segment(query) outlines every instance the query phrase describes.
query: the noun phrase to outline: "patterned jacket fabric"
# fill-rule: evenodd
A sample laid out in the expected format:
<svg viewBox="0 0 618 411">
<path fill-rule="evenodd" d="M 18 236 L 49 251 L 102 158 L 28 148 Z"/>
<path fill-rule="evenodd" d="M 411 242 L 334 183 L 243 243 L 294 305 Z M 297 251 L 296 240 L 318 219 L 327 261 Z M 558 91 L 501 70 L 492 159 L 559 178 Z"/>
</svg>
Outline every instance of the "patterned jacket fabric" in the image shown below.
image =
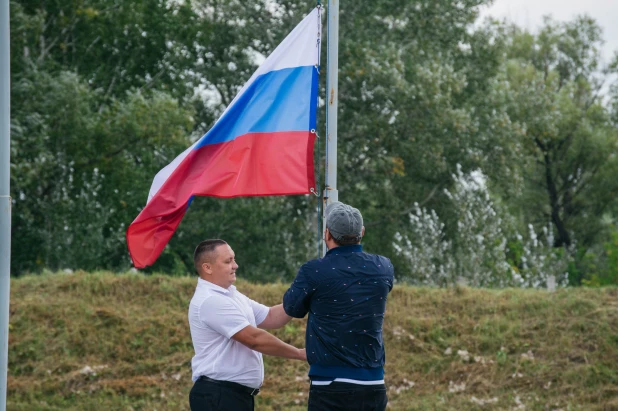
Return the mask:
<svg viewBox="0 0 618 411">
<path fill-rule="evenodd" d="M 301 267 L 293 283 L 284 295 L 283 304 L 286 313 L 293 317 L 302 318 L 309 313 L 306 335 L 306 348 L 308 361 L 311 366 L 309 374 L 312 378 L 347 378 L 370 381 L 383 379 L 385 358 L 382 330 L 388 294 L 393 287 L 394 277 L 394 269 L 390 260 L 383 256 L 363 252 L 361 245 L 335 247 L 328 251 L 323 258 L 310 261 Z"/>
</svg>

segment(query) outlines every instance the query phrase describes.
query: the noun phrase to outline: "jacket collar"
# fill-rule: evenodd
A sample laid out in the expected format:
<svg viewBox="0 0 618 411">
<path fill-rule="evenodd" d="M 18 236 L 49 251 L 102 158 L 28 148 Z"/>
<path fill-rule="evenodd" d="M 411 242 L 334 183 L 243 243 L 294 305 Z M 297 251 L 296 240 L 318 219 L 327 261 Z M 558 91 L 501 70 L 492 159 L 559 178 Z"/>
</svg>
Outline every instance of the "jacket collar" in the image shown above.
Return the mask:
<svg viewBox="0 0 618 411">
<path fill-rule="evenodd" d="M 361 243 L 356 245 L 352 245 L 340 246 L 328 250 L 325 256 L 349 253 L 358 252 L 363 252 Z"/>
</svg>

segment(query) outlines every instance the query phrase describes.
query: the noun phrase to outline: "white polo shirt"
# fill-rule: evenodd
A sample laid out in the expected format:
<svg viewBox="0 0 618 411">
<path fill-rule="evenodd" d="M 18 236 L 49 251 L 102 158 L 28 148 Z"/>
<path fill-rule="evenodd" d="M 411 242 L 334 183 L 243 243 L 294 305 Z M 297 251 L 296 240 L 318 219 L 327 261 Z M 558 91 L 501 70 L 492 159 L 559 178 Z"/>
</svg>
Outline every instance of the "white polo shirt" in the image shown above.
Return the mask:
<svg viewBox="0 0 618 411">
<path fill-rule="evenodd" d="M 262 385 L 264 374 L 263 355 L 230 338 L 236 333 L 249 325 L 256 326 L 263 322 L 269 313 L 269 308 L 250 299 L 238 291 L 233 285 L 226 289 L 199 278 L 195 293 L 190 303 L 188 317 L 195 355 L 192 359 L 192 380 L 195 381 L 203 375 L 213 379 L 234 382 L 253 388 L 258 388 Z"/>
</svg>

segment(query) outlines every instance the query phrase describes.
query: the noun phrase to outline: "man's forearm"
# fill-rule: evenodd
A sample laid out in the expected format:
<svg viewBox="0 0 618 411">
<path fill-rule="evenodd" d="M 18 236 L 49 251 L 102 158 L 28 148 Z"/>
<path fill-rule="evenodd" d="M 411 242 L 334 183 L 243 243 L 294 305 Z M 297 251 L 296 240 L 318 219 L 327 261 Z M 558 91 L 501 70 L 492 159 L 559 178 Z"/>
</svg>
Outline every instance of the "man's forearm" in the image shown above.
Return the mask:
<svg viewBox="0 0 618 411">
<path fill-rule="evenodd" d="M 291 359 L 306 360 L 306 354 L 304 349 L 299 349 L 280 340 L 276 337 L 263 330 L 250 326 L 248 326 L 233 336 L 233 339 L 240 342 L 249 348 L 263 354 Z"/>
<path fill-rule="evenodd" d="M 306 358 L 302 353 L 304 351 L 282 341 L 265 331 L 257 337 L 252 349 L 266 355 L 274 356 L 292 359 L 305 360 Z"/>
</svg>

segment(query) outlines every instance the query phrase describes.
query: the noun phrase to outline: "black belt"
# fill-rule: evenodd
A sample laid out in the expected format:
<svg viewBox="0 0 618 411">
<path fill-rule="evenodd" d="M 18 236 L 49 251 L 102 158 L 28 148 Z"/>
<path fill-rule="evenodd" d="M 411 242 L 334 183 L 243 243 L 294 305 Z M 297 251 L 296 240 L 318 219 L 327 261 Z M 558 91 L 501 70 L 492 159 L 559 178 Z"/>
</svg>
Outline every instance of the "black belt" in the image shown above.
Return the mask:
<svg viewBox="0 0 618 411">
<path fill-rule="evenodd" d="M 198 378 L 196 382 L 199 381 L 204 381 L 222 386 L 254 396 L 260 392 L 260 388 L 253 388 L 237 383 L 228 381 L 224 381 L 212 379 L 203 375 Z"/>
</svg>

